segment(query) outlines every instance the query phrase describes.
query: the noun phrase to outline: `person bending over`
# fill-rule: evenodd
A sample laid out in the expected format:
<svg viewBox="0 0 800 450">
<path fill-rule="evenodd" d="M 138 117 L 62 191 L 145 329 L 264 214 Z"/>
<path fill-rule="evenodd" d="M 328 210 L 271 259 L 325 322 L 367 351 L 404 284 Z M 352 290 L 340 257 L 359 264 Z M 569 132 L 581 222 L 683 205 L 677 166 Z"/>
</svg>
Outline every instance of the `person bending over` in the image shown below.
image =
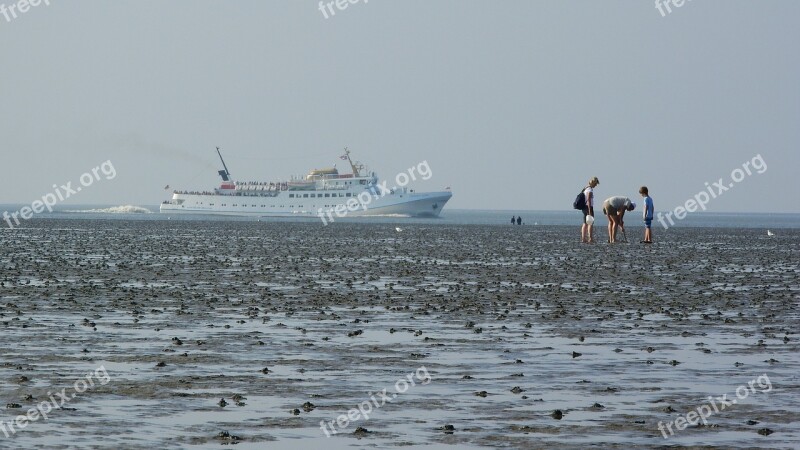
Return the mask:
<svg viewBox="0 0 800 450">
<path fill-rule="evenodd" d="M 624 233 L 624 215 L 626 211 L 633 211 L 636 206 L 629 198 L 621 196 L 614 196 L 605 200 L 603 204 L 603 212 L 607 217 L 609 222 L 608 225 L 609 243 L 613 243 L 617 242 L 616 238 L 617 234 L 617 227 L 621 228 Z"/>
</svg>

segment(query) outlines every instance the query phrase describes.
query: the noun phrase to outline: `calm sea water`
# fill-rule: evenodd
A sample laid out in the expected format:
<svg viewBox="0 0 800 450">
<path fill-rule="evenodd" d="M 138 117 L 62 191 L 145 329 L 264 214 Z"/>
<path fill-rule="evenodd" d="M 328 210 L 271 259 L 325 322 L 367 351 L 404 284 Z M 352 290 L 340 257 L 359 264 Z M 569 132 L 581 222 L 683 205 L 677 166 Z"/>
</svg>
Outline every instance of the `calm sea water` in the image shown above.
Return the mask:
<svg viewBox="0 0 800 450">
<path fill-rule="evenodd" d="M 522 211 L 445 209 L 440 218 L 432 218 L 368 217 L 335 219 L 340 222 L 373 223 L 445 224 L 458 225 L 509 225 L 511 216 L 521 215 L 525 226 L 545 225 L 580 225 L 581 216 L 579 212 L 570 210 L 564 211 Z M 259 217 L 240 217 L 205 215 L 167 215 L 159 213 L 159 207 L 150 205 L 143 206 L 77 205 L 57 206 L 53 213 L 38 214 L 36 218 L 54 218 L 142 220 L 262 221 L 284 222 L 289 221 L 318 222 L 317 217 L 295 217 L 289 218 Z M 684 219 L 675 223 L 675 227 L 760 228 L 766 229 L 800 228 L 800 214 L 786 213 L 721 213 L 700 212 L 690 214 Z M 634 228 L 643 226 L 637 212 L 629 220 L 629 227 Z M 0 205 L 0 211 L 17 212 L 23 205 Z M 603 217 L 598 217 L 598 226 L 605 226 L 606 222 Z M 656 230 L 663 229 L 657 221 L 653 223 Z M 4 222 L 0 222 L 1 226 L 7 226 Z"/>
</svg>

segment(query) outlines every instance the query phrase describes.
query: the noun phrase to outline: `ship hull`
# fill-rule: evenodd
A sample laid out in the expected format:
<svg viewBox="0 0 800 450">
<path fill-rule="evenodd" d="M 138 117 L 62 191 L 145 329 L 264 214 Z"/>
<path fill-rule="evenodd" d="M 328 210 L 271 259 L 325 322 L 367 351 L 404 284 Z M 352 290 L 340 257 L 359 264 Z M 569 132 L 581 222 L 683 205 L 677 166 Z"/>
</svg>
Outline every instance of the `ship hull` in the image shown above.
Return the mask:
<svg viewBox="0 0 800 450">
<path fill-rule="evenodd" d="M 368 201 L 364 195 L 356 207 L 353 199 L 350 209 L 346 209 L 346 199 L 337 199 L 335 203 L 331 200 L 320 199 L 316 201 L 305 199 L 299 200 L 286 198 L 285 194 L 279 197 L 245 197 L 210 195 L 175 194 L 172 201 L 161 205 L 160 212 L 166 214 L 187 214 L 263 217 L 311 217 L 320 216 L 328 218 L 378 216 L 437 217 L 452 196 L 450 191 L 425 193 L 395 193 L 382 196 L 370 196 Z"/>
</svg>

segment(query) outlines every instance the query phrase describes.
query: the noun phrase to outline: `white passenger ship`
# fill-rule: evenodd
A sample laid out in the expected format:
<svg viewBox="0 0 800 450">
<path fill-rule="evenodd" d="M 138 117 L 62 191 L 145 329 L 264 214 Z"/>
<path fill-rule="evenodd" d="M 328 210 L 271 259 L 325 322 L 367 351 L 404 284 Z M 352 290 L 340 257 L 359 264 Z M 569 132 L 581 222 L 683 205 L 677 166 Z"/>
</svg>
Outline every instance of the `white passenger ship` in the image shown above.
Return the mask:
<svg viewBox="0 0 800 450">
<path fill-rule="evenodd" d="M 453 195 L 449 190 L 439 192 L 419 193 L 405 187 L 392 186 L 385 182 L 380 182 L 375 173 L 367 173 L 364 165 L 352 161 L 349 150 L 345 149 L 345 153 L 341 158 L 349 163 L 352 173 L 340 174 L 336 167 L 312 170 L 302 179 L 280 182 L 238 182 L 233 180 L 218 147 L 216 148 L 224 169 L 218 172 L 222 179 L 221 186 L 211 191 L 174 191 L 172 199 L 161 203 L 160 212 L 172 214 L 205 214 L 247 216 L 333 216 L 336 211 L 345 212 L 337 217 L 394 215 L 412 217 L 436 217 Z"/>
</svg>

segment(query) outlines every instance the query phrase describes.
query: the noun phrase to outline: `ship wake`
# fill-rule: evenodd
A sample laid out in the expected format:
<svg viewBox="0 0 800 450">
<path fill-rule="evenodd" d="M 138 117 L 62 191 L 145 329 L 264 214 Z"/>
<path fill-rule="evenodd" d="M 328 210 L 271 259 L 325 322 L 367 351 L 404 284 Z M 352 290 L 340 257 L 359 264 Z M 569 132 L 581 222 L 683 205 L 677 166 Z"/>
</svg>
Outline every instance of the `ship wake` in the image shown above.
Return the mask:
<svg viewBox="0 0 800 450">
<path fill-rule="evenodd" d="M 129 205 L 123 205 L 121 206 L 117 206 L 106 208 L 95 209 L 81 210 L 70 210 L 65 212 L 72 213 L 87 213 L 110 214 L 149 214 L 153 213 L 149 209 L 137 206 Z"/>
</svg>

